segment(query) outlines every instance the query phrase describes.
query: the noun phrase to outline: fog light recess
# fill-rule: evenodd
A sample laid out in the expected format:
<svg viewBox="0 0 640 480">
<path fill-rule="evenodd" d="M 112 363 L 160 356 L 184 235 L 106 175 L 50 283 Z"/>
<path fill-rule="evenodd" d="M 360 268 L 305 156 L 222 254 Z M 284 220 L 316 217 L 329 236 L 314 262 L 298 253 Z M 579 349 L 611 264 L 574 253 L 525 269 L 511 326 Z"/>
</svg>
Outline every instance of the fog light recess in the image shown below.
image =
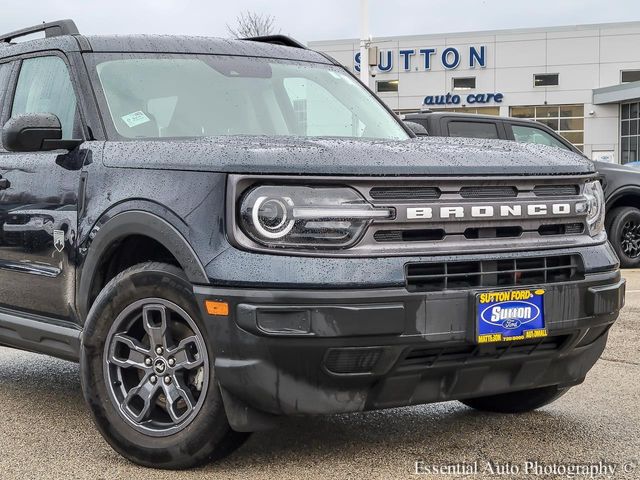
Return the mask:
<svg viewBox="0 0 640 480">
<path fill-rule="evenodd" d="M 350 348 L 332 349 L 327 352 L 324 364 L 327 371 L 337 374 L 364 374 L 373 373 L 382 353 L 382 348 Z"/>
</svg>

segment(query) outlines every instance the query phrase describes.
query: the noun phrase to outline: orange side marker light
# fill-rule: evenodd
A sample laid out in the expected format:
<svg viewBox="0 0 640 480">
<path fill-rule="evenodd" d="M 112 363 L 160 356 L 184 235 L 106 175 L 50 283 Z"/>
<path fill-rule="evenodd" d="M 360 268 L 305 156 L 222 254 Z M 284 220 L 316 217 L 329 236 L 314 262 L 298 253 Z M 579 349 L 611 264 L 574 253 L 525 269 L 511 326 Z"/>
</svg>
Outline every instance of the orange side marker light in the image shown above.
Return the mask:
<svg viewBox="0 0 640 480">
<path fill-rule="evenodd" d="M 214 316 L 227 316 L 229 313 L 229 306 L 227 302 L 209 300 L 205 300 L 205 307 L 208 314 Z"/>
</svg>

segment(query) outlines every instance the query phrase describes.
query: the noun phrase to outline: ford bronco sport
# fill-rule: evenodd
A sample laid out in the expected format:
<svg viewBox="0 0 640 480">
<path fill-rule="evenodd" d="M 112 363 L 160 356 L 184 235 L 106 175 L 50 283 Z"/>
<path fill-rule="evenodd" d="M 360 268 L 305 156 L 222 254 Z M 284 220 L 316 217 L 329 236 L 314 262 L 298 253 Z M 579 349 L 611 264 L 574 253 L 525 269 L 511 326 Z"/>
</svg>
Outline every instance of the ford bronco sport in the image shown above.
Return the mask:
<svg viewBox="0 0 640 480">
<path fill-rule="evenodd" d="M 3 128 L 0 170 L 0 344 L 80 362 L 82 390 L 99 431 L 116 451 L 139 464 L 162 468 L 187 468 L 231 452 L 253 431 L 274 427 L 283 416 L 353 412 L 456 399 L 476 409 L 517 413 L 539 408 L 581 382 L 604 350 L 609 329 L 623 304 L 624 282 L 603 228 L 603 195 L 590 162 L 571 152 L 509 142 L 437 138 L 420 141 L 369 91 L 332 59 L 282 36 L 237 40 L 171 36 L 82 36 L 68 19 L 0 36 L 0 102 Z M 42 31 L 46 38 L 14 43 L 15 38 Z"/>
</svg>

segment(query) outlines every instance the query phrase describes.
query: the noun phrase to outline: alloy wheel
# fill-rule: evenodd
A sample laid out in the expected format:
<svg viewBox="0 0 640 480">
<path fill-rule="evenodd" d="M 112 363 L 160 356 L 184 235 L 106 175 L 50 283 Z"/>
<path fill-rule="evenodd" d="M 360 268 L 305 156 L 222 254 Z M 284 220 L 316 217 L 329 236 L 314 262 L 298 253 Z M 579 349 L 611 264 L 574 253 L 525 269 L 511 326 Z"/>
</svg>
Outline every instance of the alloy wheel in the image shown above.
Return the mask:
<svg viewBox="0 0 640 480">
<path fill-rule="evenodd" d="M 638 258 L 640 255 L 640 223 L 629 219 L 623 226 L 620 239 L 623 253 L 630 258 Z"/>
<path fill-rule="evenodd" d="M 173 434 L 185 428 L 195 417 L 203 404 L 209 381 L 209 366 L 207 350 L 200 330 L 189 314 L 175 303 L 160 298 L 151 298 L 135 302 L 122 311 L 115 320 L 108 334 L 104 352 L 104 374 L 111 400 L 119 413 L 130 426 L 143 433 L 154 436 L 165 436 Z"/>
</svg>

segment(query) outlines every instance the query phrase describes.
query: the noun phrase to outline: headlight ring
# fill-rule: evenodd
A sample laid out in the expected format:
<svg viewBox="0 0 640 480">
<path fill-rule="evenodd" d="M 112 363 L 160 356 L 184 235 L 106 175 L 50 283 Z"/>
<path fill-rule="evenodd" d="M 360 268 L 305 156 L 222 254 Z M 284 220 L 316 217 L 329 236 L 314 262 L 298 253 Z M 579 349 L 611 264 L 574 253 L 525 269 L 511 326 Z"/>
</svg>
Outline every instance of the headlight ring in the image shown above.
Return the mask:
<svg viewBox="0 0 640 480">
<path fill-rule="evenodd" d="M 288 197 L 273 198 L 275 197 L 260 196 L 256 201 L 252 209 L 252 217 L 253 225 L 260 235 L 268 239 L 278 239 L 287 235 L 293 228 L 295 221 L 292 217 L 293 201 Z"/>
</svg>

